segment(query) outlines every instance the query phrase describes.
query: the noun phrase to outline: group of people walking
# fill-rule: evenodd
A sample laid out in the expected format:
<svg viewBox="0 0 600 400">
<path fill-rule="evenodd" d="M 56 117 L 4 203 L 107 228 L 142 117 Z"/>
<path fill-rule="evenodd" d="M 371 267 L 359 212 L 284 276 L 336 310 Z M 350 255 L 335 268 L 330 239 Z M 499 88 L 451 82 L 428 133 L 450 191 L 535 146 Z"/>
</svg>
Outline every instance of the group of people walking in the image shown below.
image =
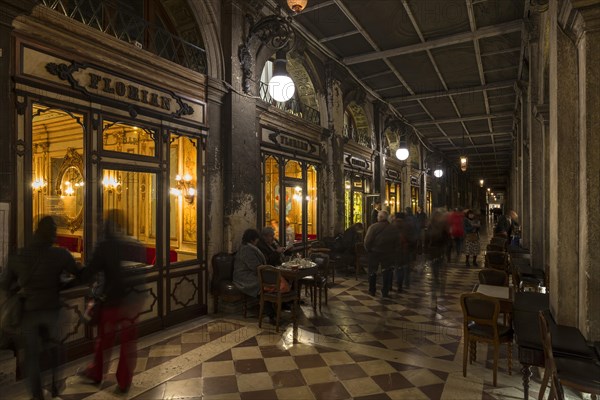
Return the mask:
<svg viewBox="0 0 600 400">
<path fill-rule="evenodd" d="M 77 281 L 83 283 L 96 282 L 98 296 L 102 296 L 102 305 L 99 309 L 98 330 L 93 361 L 80 374 L 94 383 L 101 383 L 108 365 L 105 361 L 105 352 L 113 346 L 116 332 L 120 329 L 120 356 L 116 376 L 119 389 L 124 392 L 130 388 L 136 363 L 136 317 L 139 311 L 128 295 L 131 288 L 122 266 L 124 260 L 143 261 L 144 248 L 138 242 L 125 236 L 123 228 L 124 217 L 122 211 L 112 210 L 106 214 L 103 239 L 98 243 L 88 266 L 84 267 L 77 263 L 68 250 L 54 246 L 57 236 L 57 225 L 52 217 L 47 216 L 40 219 L 30 244 L 9 257 L 7 264 L 0 277 L 0 288 L 6 295 L 22 297 L 23 309 L 20 325 L 20 335 L 12 335 L 10 342 L 11 348 L 24 347 L 26 384 L 33 399 L 44 399 L 40 361 L 42 353 L 48 353 L 52 370 L 52 397 L 57 396 L 60 391 L 57 369 L 61 360 L 61 339 L 67 334 L 61 331 L 60 308 L 61 275 L 65 272 L 74 276 Z M 4 335 L 5 344 L 9 342 Z"/>
</svg>

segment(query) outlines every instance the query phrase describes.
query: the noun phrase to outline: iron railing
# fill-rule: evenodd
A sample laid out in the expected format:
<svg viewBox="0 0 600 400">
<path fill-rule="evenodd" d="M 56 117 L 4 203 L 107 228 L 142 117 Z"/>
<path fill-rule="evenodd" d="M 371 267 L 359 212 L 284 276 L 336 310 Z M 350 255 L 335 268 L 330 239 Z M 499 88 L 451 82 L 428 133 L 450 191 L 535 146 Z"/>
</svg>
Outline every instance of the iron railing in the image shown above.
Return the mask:
<svg viewBox="0 0 600 400">
<path fill-rule="evenodd" d="M 274 100 L 270 95 L 268 91 L 268 84 L 264 82 L 260 82 L 260 96 L 262 100 L 286 112 L 304 119 L 312 123 L 319 125 L 320 123 L 320 115 L 319 111 L 308 106 L 302 103 L 295 98 L 290 99 L 286 102 L 279 102 Z"/>
<path fill-rule="evenodd" d="M 206 74 L 207 66 L 205 50 L 174 35 L 163 27 L 152 24 L 139 16 L 127 12 L 117 7 L 98 0 L 40 0 L 43 5 L 79 22 L 124 41 L 145 49 L 160 57 L 176 63 L 189 69 Z"/>
</svg>

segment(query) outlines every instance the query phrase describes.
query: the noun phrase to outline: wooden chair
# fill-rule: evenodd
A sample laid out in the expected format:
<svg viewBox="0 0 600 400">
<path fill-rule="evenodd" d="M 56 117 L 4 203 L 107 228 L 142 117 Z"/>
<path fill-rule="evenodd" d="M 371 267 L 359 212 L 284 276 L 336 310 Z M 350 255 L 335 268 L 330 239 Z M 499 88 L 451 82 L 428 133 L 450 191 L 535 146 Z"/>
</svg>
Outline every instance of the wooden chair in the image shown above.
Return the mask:
<svg viewBox="0 0 600 400">
<path fill-rule="evenodd" d="M 538 399 L 543 400 L 544 394 L 549 381 L 550 381 L 550 391 L 548 399 L 565 400 L 563 385 L 584 393 L 590 393 L 594 400 L 600 395 L 600 366 L 589 360 L 560 357 L 555 358 L 552 347 L 552 338 L 548 323 L 543 311 L 540 311 L 538 320 L 545 361 L 543 378 Z"/>
<path fill-rule="evenodd" d="M 298 302 L 298 297 L 296 291 L 292 289 L 287 292 L 283 292 L 281 284 L 283 278 L 281 270 L 271 265 L 262 265 L 258 267 L 258 273 L 260 293 L 260 302 L 259 318 L 259 327 L 262 327 L 262 321 L 265 301 L 273 303 L 276 308 L 276 332 L 279 332 L 279 324 L 281 313 L 282 304 L 285 302 L 292 301 L 294 302 L 292 309 L 292 317 L 295 321 Z"/>
<path fill-rule="evenodd" d="M 480 270 L 478 274 L 479 282 L 483 284 L 498 286 L 508 286 L 509 281 L 508 280 L 508 274 L 503 271 L 489 268 Z"/>
<path fill-rule="evenodd" d="M 467 365 L 467 358 L 469 355 L 469 364 L 476 360 L 476 351 L 477 341 L 488 343 L 494 345 L 493 385 L 497 387 L 497 374 L 499 351 L 500 343 L 507 343 L 508 371 L 509 375 L 511 374 L 512 362 L 512 356 L 511 347 L 513 339 L 513 333 L 512 328 L 498 324 L 498 317 L 500 310 L 500 304 L 498 299 L 484 295 L 480 293 L 463 293 L 460 298 L 460 301 L 463 314 L 464 350 L 463 351 L 463 376 L 466 377 Z"/>
<path fill-rule="evenodd" d="M 318 303 L 319 311 L 321 310 L 322 302 L 322 295 L 323 291 L 325 295 L 325 304 L 329 303 L 328 302 L 328 277 L 331 269 L 330 266 L 330 256 L 326 253 L 321 253 L 313 252 L 310 257 L 311 261 L 315 262 L 317 264 L 318 272 L 314 277 L 314 282 L 313 286 L 314 290 L 314 294 L 312 296 L 313 300 L 313 304 L 317 304 L 317 294 L 318 296 Z"/>
<path fill-rule="evenodd" d="M 331 256 L 331 249 L 327 247 L 320 247 L 319 245 L 324 245 L 325 244 L 320 242 L 316 242 L 308 249 L 308 253 L 309 259 L 313 253 L 323 253 L 329 255 L 330 271 L 330 273 L 332 277 L 332 284 L 336 283 L 335 282 L 335 265 L 331 265 L 333 264 L 333 260 Z"/>
<path fill-rule="evenodd" d="M 509 271 L 510 264 L 509 260 L 509 256 L 507 252 L 499 251 L 487 251 L 485 257 L 485 268 L 491 268 L 501 270 L 507 272 Z"/>
</svg>

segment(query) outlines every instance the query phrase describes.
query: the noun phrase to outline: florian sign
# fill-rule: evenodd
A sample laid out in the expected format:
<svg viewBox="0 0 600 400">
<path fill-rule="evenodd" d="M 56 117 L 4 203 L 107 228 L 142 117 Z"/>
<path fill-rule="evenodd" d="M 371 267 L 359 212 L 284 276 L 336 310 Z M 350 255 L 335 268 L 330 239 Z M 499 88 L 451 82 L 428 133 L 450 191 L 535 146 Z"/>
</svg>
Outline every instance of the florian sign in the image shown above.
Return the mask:
<svg viewBox="0 0 600 400">
<path fill-rule="evenodd" d="M 73 89 L 99 102 L 103 101 L 125 103 L 130 115 L 135 118 L 140 112 L 147 111 L 153 113 L 167 114 L 178 119 L 184 119 L 203 124 L 205 112 L 204 103 L 190 99 L 186 99 L 169 90 L 162 88 L 94 66 L 75 62 L 71 62 L 24 46 L 22 73 L 26 76 L 32 76 L 63 85 L 67 84 Z"/>
<path fill-rule="evenodd" d="M 289 151 L 296 154 L 300 154 L 309 155 L 314 157 L 318 157 L 320 148 L 318 145 L 305 139 L 288 134 L 264 128 L 262 128 L 262 140 L 265 144 Z"/>
<path fill-rule="evenodd" d="M 343 155 L 344 157 L 346 167 L 350 169 L 355 169 L 365 171 L 372 171 L 372 166 L 373 168 L 372 162 L 363 158 L 357 157 L 347 153 Z"/>
</svg>

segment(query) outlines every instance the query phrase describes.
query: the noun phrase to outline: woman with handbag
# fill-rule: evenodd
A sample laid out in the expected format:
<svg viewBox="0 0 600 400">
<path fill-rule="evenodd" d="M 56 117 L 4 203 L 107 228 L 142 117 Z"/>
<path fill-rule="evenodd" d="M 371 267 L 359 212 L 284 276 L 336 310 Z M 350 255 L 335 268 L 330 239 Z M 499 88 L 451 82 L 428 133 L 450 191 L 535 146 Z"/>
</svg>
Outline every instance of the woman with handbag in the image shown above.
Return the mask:
<svg viewBox="0 0 600 400">
<path fill-rule="evenodd" d="M 16 282 L 20 288 L 16 295 L 22 297 L 22 312 L 20 325 L 25 352 L 25 359 L 26 383 L 31 394 L 34 399 L 44 399 L 41 380 L 40 355 L 45 349 L 49 350 L 53 371 L 52 396 L 59 395 L 55 380 L 57 367 L 59 363 L 59 351 L 58 347 L 60 335 L 59 312 L 60 307 L 59 294 L 61 287 L 60 277 L 63 270 L 80 277 L 82 271 L 68 250 L 53 246 L 56 239 L 57 227 L 52 217 L 46 216 L 41 219 L 33 236 L 32 243 L 19 251 L 17 255 L 11 256 L 0 280 L 0 289 L 7 291 Z"/>
<path fill-rule="evenodd" d="M 108 210 L 105 218 L 104 237 L 97 246 L 88 267 L 89 271 L 98 275 L 99 283 L 97 291 L 103 293 L 95 293 L 96 300 L 102 298 L 102 303 L 99 309 L 98 334 L 95 345 L 94 360 L 79 374 L 99 384 L 104 376 L 108 364 L 104 362 L 106 354 L 114 344 L 116 333 L 120 327 L 120 353 L 116 376 L 119 389 L 123 392 L 127 392 L 131 384 L 137 357 L 137 350 L 136 346 L 137 334 L 136 318 L 139 312 L 139 305 L 127 296 L 131 291 L 132 284 L 126 277 L 125 270 L 122 266 L 124 262 L 145 262 L 144 247 L 138 242 L 126 236 L 123 231 L 126 223 L 124 214 L 122 210 Z"/>
<path fill-rule="evenodd" d="M 480 251 L 479 231 L 480 225 L 480 221 L 475 218 L 475 213 L 471 210 L 466 210 L 464 221 L 465 243 L 466 267 L 470 267 L 469 256 L 473 256 L 473 266 L 476 267 L 478 266 L 477 260 L 477 256 Z"/>
</svg>

